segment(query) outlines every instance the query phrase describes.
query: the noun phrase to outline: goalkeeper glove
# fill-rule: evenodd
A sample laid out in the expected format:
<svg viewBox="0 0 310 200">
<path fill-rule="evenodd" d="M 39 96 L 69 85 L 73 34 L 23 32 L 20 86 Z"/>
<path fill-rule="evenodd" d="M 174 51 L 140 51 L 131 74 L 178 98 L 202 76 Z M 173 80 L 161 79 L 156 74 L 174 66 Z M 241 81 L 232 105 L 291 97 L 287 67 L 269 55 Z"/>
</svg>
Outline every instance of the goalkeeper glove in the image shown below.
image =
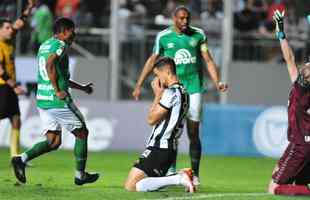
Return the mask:
<svg viewBox="0 0 310 200">
<path fill-rule="evenodd" d="M 284 16 L 284 10 L 281 14 L 279 10 L 276 10 L 274 13 L 273 18 L 276 24 L 276 37 L 280 40 L 285 39 L 284 26 L 283 20 Z"/>
</svg>

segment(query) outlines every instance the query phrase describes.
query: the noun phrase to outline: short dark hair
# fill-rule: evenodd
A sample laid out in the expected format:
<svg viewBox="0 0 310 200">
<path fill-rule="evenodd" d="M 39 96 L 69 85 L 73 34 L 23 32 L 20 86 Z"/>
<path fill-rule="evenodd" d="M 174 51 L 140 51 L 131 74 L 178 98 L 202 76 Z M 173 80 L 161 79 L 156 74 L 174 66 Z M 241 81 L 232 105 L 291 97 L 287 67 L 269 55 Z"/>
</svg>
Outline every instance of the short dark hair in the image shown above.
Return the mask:
<svg viewBox="0 0 310 200">
<path fill-rule="evenodd" d="M 5 22 L 6 23 L 12 23 L 12 21 L 10 19 L 6 18 L 0 18 L 0 28 L 2 28 Z"/>
<path fill-rule="evenodd" d="M 182 5 L 179 6 L 177 6 L 174 11 L 173 14 L 175 17 L 178 13 L 178 12 L 182 10 L 183 11 L 187 12 L 190 17 L 190 11 L 186 6 Z"/>
<path fill-rule="evenodd" d="M 54 34 L 57 34 L 65 31 L 66 30 L 72 29 L 75 28 L 75 24 L 74 23 L 71 19 L 63 17 L 61 18 L 59 18 L 54 22 L 53 29 Z"/>
<path fill-rule="evenodd" d="M 165 66 L 169 66 L 170 71 L 175 75 L 176 73 L 176 65 L 173 59 L 168 57 L 161 57 L 155 62 L 154 67 L 154 68 L 158 68 L 159 69 Z"/>
</svg>

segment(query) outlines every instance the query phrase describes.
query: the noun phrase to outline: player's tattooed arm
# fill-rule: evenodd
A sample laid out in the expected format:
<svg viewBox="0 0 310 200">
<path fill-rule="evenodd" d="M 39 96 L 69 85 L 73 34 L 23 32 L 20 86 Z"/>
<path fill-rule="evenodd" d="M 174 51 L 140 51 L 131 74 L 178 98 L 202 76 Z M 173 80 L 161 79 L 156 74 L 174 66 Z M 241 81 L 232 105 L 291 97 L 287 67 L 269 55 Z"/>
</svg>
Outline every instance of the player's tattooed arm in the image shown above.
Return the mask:
<svg viewBox="0 0 310 200">
<path fill-rule="evenodd" d="M 135 99 L 135 100 L 139 100 L 139 99 L 141 92 L 141 88 L 145 80 L 149 75 L 152 71 L 153 70 L 153 66 L 156 60 L 159 56 L 158 54 L 152 54 L 148 59 L 145 64 L 139 77 L 133 92 L 132 93 L 132 94 Z"/>
<path fill-rule="evenodd" d="M 215 85 L 218 90 L 218 91 L 225 92 L 228 88 L 228 87 L 227 83 L 226 83 L 219 81 L 219 76 L 217 71 L 217 67 L 211 55 L 211 54 L 208 49 L 204 50 L 202 48 L 201 53 L 203 58 L 207 65 L 207 69 L 209 73 L 211 78 Z M 207 46 L 206 42 L 204 45 Z"/>
<path fill-rule="evenodd" d="M 72 80 L 69 80 L 69 87 L 71 88 L 80 90 L 86 92 L 87 94 L 91 94 L 93 91 L 93 83 L 91 83 L 85 84 L 85 85 Z"/>
<path fill-rule="evenodd" d="M 65 91 L 60 90 L 60 89 L 57 82 L 58 78 L 57 74 L 56 67 L 55 63 L 58 58 L 59 57 L 55 54 L 52 54 L 48 57 L 46 66 L 47 74 L 49 78 L 57 96 L 58 97 L 61 99 L 65 99 L 67 96 L 67 92 Z"/>
</svg>

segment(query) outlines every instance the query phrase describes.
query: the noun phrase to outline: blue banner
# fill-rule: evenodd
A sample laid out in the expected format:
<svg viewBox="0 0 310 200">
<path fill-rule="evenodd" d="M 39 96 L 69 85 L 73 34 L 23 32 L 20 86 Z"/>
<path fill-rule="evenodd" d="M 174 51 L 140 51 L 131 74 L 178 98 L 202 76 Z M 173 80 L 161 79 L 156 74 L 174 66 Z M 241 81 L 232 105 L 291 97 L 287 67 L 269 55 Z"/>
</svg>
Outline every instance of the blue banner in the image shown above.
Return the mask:
<svg viewBox="0 0 310 200">
<path fill-rule="evenodd" d="M 286 138 L 287 120 L 287 114 L 286 107 L 282 106 L 276 106 L 268 108 L 265 107 L 255 106 L 219 105 L 215 104 L 206 104 L 204 108 L 201 139 L 202 139 L 203 153 L 210 155 L 223 155 L 246 156 L 262 156 L 279 157 L 286 147 L 288 143 Z"/>
</svg>

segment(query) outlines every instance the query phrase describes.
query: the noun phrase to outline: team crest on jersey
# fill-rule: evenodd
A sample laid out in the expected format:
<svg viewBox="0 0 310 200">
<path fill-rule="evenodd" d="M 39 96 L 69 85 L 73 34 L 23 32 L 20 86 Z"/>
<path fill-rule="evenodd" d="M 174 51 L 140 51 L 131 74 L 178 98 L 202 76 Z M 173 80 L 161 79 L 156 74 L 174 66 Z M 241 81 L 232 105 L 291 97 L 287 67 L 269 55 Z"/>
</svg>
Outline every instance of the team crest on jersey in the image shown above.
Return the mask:
<svg viewBox="0 0 310 200">
<path fill-rule="evenodd" d="M 167 46 L 169 48 L 174 48 L 175 46 L 175 44 L 173 43 L 168 43 Z"/>
<path fill-rule="evenodd" d="M 194 39 L 191 39 L 190 44 L 193 48 L 194 47 L 197 45 L 198 41 Z"/>
</svg>

